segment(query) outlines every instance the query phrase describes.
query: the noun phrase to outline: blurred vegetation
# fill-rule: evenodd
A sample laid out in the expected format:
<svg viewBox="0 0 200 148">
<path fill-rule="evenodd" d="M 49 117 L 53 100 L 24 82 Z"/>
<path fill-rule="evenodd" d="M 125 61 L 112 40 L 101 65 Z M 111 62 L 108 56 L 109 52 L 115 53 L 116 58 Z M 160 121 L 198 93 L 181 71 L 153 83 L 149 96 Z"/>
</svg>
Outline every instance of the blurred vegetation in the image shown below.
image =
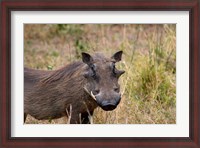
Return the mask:
<svg viewBox="0 0 200 148">
<path fill-rule="evenodd" d="M 93 122 L 97 124 L 151 124 L 172 124 L 176 123 L 176 25 L 168 24 L 151 25 L 149 24 L 144 25 L 128 24 L 77 24 L 26 24 L 24 27 L 24 62 L 25 66 L 37 69 L 43 69 L 48 70 L 57 69 L 67 64 L 81 59 L 81 52 L 86 52 L 93 53 L 97 51 L 103 52 L 106 55 L 110 56 L 115 52 L 119 50 L 123 50 L 123 62 L 118 63 L 117 67 L 126 71 L 126 72 L 120 79 L 122 96 L 122 100 L 118 107 L 114 111 L 106 112 L 99 108 L 95 110 Z M 26 123 L 49 123 L 53 124 L 58 123 L 66 123 L 67 118 L 45 121 L 39 121 L 30 116 L 29 116 Z"/>
</svg>

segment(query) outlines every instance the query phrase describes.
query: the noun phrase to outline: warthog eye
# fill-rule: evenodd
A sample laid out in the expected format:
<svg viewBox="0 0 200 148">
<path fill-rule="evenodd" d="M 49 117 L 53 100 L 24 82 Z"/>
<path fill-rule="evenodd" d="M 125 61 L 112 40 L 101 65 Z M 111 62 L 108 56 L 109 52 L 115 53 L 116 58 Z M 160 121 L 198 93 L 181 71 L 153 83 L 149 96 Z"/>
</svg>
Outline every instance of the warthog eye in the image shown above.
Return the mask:
<svg viewBox="0 0 200 148">
<path fill-rule="evenodd" d="M 96 76 L 96 70 L 95 72 L 96 68 L 96 67 L 93 63 L 93 65 L 91 65 L 92 75 L 92 77 Z"/>
<path fill-rule="evenodd" d="M 84 73 L 84 76 L 87 78 L 91 77 L 95 78 L 96 76 L 96 67 L 93 63 L 91 66 L 89 66 L 88 72 Z"/>
</svg>

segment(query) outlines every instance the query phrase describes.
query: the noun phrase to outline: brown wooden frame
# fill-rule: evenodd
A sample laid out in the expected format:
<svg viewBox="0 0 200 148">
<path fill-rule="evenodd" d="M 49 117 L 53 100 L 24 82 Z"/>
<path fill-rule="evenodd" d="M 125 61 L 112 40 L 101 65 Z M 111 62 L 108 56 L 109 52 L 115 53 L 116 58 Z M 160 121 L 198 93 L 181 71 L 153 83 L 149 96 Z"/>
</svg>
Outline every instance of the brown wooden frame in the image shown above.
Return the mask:
<svg viewBox="0 0 200 148">
<path fill-rule="evenodd" d="M 199 87 L 200 81 L 199 77 L 200 71 L 200 65 L 199 61 L 200 55 L 200 50 L 199 46 L 200 38 L 199 39 L 200 31 L 199 27 L 200 25 L 200 0 L 151 0 L 153 1 L 145 0 L 111 0 L 107 1 L 101 0 L 102 1 L 92 0 L 27 0 L 5 0 L 1 2 L 1 37 L 0 44 L 1 42 L 0 51 L 0 104 L 0 135 L 0 147 L 71 147 L 96 147 L 94 148 L 103 147 L 148 147 L 193 148 L 200 148 L 200 91 Z M 163 11 L 161 10 L 170 11 L 189 11 L 190 17 L 190 30 L 189 64 L 190 68 L 189 77 L 190 93 L 189 100 L 190 98 L 189 111 L 189 137 L 184 138 L 180 137 L 171 138 L 169 137 L 125 138 L 99 138 L 95 137 L 91 138 L 85 138 L 81 137 L 77 138 L 30 138 L 26 137 L 16 138 L 11 137 L 11 109 L 10 111 L 11 103 L 11 59 L 11 11 L 19 11 L 24 10 L 40 11 L 53 10 L 51 11 L 70 10 L 74 11 L 83 10 L 115 11 L 117 10 L 122 11 L 134 11 L 138 10 L 145 11 Z"/>
</svg>

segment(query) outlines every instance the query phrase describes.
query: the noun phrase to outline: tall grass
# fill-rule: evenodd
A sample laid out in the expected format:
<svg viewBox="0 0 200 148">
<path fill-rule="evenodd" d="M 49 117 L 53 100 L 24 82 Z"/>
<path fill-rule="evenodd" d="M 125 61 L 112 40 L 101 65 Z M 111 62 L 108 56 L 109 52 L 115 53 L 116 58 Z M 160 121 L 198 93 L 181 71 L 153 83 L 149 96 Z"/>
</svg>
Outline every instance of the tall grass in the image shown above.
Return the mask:
<svg viewBox="0 0 200 148">
<path fill-rule="evenodd" d="M 44 69 L 49 70 L 56 69 L 74 61 L 81 60 L 81 52 L 94 52 L 99 51 L 109 56 L 118 50 L 123 50 L 124 54 L 122 63 L 118 63 L 117 67 L 126 71 L 126 72 L 120 79 L 122 99 L 118 107 L 114 111 L 106 112 L 100 108 L 96 109 L 94 113 L 93 122 L 97 124 L 169 124 L 176 123 L 176 26 L 171 24 L 155 25 L 142 25 L 128 24 L 124 25 L 108 24 L 101 25 L 101 24 L 76 25 L 62 24 L 36 25 L 25 25 L 24 46 L 25 58 L 25 66 L 40 69 Z M 26 123 L 50 123 L 49 121 L 39 121 L 29 116 L 29 117 Z M 63 118 L 58 120 L 52 120 L 51 123 L 66 123 L 67 119 Z"/>
</svg>

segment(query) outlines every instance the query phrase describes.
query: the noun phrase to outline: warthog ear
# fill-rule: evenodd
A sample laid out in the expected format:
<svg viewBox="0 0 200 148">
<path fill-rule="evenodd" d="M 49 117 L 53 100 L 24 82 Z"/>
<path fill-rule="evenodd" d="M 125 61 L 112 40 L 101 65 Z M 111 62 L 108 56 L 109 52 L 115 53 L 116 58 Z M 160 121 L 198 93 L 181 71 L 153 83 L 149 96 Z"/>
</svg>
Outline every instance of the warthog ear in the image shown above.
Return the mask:
<svg viewBox="0 0 200 148">
<path fill-rule="evenodd" d="M 87 53 L 83 52 L 82 53 L 82 61 L 90 66 L 93 64 L 93 59 L 91 55 Z"/>
<path fill-rule="evenodd" d="M 121 61 L 123 51 L 119 51 L 115 53 L 111 58 L 115 60 L 115 62 L 117 62 Z"/>
</svg>

